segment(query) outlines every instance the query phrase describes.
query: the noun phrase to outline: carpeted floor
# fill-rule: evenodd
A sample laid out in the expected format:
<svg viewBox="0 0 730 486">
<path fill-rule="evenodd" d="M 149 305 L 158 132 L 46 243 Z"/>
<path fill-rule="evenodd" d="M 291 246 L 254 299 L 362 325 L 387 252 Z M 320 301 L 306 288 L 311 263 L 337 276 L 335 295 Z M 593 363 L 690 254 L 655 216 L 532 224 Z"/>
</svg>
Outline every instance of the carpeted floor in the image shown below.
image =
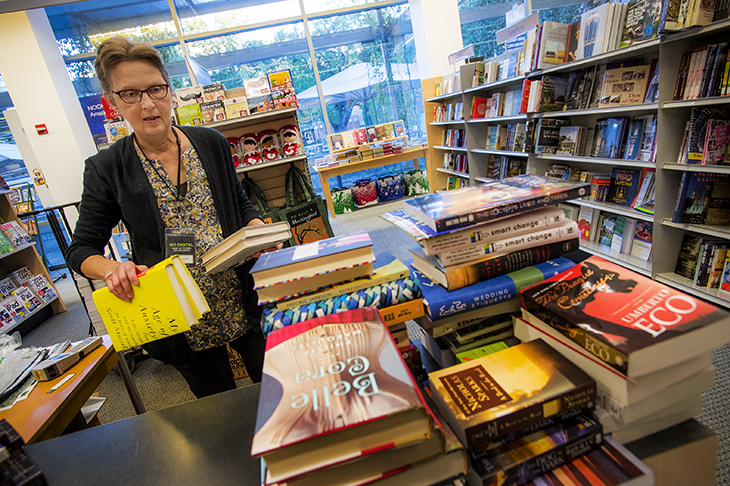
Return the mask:
<svg viewBox="0 0 730 486">
<path fill-rule="evenodd" d="M 713 353 L 713 360 L 716 370 L 716 386 L 703 394 L 703 412 L 697 419 L 718 434 L 717 485 L 730 485 L 730 344 Z M 409 249 L 417 244 L 410 236 L 378 217 L 382 213 L 402 208 L 402 200 L 362 209 L 330 219 L 335 236 L 368 230 L 375 252 L 387 250 L 399 259 L 409 259 Z M 146 409 L 150 411 L 166 408 L 195 399 L 182 377 L 170 366 L 151 359 L 142 359 L 137 361 L 132 375 Z M 45 346 L 67 339 L 74 341 L 80 340 L 87 336 L 89 321 L 82 303 L 71 278 L 66 276 L 55 283 L 69 311 L 54 316 L 26 336 L 23 341 L 25 346 Z M 120 376 L 112 371 L 96 391 L 107 400 L 99 412 L 99 418 L 102 423 L 108 423 L 133 416 L 135 412 Z M 237 383 L 239 387 L 250 383 L 247 378 Z M 54 272 L 53 277 L 57 278 L 64 272 Z"/>
</svg>

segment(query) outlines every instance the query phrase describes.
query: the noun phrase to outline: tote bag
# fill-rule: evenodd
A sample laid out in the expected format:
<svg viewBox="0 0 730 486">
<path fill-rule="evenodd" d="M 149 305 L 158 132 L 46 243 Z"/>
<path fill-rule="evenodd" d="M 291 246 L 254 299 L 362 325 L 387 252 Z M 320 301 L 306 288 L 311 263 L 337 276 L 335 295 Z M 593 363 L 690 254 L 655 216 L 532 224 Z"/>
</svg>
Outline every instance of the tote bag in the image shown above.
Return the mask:
<svg viewBox="0 0 730 486">
<path fill-rule="evenodd" d="M 314 189 L 305 174 L 293 164 L 286 175 L 286 206 L 280 210 L 282 220 L 289 222 L 293 236 L 289 241 L 291 246 L 307 243 L 324 239 L 334 236 L 330 224 L 326 207 L 322 199 L 315 193 Z M 297 184 L 304 195 L 304 201 L 297 201 L 296 188 Z"/>
<path fill-rule="evenodd" d="M 241 182 L 244 190 L 250 199 L 254 198 L 255 200 L 254 204 L 264 222 L 268 224 L 281 221 L 280 210 L 278 207 L 271 208 L 267 203 L 264 191 L 247 175 Z"/>
</svg>

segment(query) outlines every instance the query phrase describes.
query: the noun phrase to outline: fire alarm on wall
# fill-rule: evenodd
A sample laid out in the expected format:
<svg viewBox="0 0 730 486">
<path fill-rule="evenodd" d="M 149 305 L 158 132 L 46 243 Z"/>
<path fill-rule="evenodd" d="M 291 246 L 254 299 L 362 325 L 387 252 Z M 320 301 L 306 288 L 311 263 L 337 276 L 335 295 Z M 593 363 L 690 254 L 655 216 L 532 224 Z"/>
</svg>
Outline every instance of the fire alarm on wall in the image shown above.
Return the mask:
<svg viewBox="0 0 730 486">
<path fill-rule="evenodd" d="M 36 124 L 35 127 L 38 135 L 48 134 L 48 132 L 47 128 L 45 124 Z"/>
</svg>

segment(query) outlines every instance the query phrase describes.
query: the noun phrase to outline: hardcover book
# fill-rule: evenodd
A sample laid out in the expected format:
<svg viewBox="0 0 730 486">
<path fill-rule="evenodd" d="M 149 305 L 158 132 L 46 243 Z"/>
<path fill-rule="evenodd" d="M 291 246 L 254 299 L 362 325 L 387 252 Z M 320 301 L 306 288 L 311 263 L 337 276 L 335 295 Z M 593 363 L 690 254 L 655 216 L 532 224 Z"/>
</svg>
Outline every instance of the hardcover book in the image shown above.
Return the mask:
<svg viewBox="0 0 730 486">
<path fill-rule="evenodd" d="M 602 91 L 599 106 L 604 107 L 639 104 L 643 103 L 649 75 L 650 65 L 637 66 L 612 69 L 606 69 L 602 86 Z"/>
<path fill-rule="evenodd" d="M 557 22 L 545 21 L 542 25 L 542 30 L 538 52 L 540 56 L 538 60 L 537 69 L 544 69 L 565 62 L 566 50 L 570 25 Z"/>
<path fill-rule="evenodd" d="M 652 39 L 658 36 L 664 0 L 630 0 L 628 3 L 625 23 L 623 27 L 623 33 L 621 39 L 620 48 L 626 47 L 636 43 Z"/>
<path fill-rule="evenodd" d="M 593 220 L 594 220 L 595 208 L 591 208 L 586 206 L 581 206 L 580 209 L 578 219 L 578 224 L 579 236 L 581 240 L 588 241 L 592 241 L 591 235 Z"/>
<path fill-rule="evenodd" d="M 519 290 L 563 271 L 573 266 L 574 262 L 564 257 L 559 257 L 500 276 L 476 283 L 450 292 L 437 283 L 430 280 L 426 275 L 416 270 L 412 271 L 413 278 L 420 281 L 426 314 L 431 320 L 435 321 L 441 318 L 462 313 L 478 308 L 487 307 L 517 298 Z M 412 262 L 403 261 L 408 265 Z"/>
<path fill-rule="evenodd" d="M 689 279 L 693 279 L 694 277 L 698 261 L 699 254 L 704 238 L 694 234 L 685 232 L 683 238 L 680 248 L 675 269 L 675 273 Z"/>
<path fill-rule="evenodd" d="M 595 157 L 606 158 L 619 158 L 622 153 L 622 144 L 624 136 L 624 130 L 628 122 L 628 118 L 610 118 L 606 119 L 601 119 L 596 121 L 596 129 L 594 141 L 594 146 L 591 155 Z"/>
<path fill-rule="evenodd" d="M 589 414 L 581 414 L 511 441 L 506 441 L 487 447 L 477 447 L 473 452 L 473 471 L 481 478 L 481 484 L 490 486 L 522 484 L 552 470 L 561 465 L 566 464 L 598 447 L 601 443 L 602 435 L 602 424 Z"/>
<path fill-rule="evenodd" d="M 318 292 L 307 294 L 303 296 L 276 302 L 277 309 L 282 310 L 292 309 L 315 302 L 323 301 L 329 299 L 342 295 L 370 288 L 379 285 L 397 281 L 401 279 L 410 278 L 410 273 L 408 268 L 387 251 L 383 251 L 375 254 L 375 260 L 373 264 L 373 275 L 350 282 L 332 287 Z"/>
<path fill-rule="evenodd" d="M 432 431 L 432 421 L 418 389 L 376 308 L 368 307 L 322 317 L 286 327 L 271 333 L 267 339 L 255 432 L 251 448 L 251 455 L 265 458 L 271 482 L 279 482 L 378 451 L 430 438 Z"/>
<path fill-rule="evenodd" d="M 488 182 L 479 186 L 468 186 L 456 190 L 417 197 L 404 202 L 405 210 L 438 232 L 456 229 L 509 216 L 583 196 L 587 193 L 588 184 L 580 182 L 559 180 L 537 175 L 522 175 L 497 181 Z"/>
<path fill-rule="evenodd" d="M 375 259 L 372 250 L 372 242 L 367 232 L 358 233 L 330 238 L 262 254 L 250 270 L 254 283 L 254 289 L 258 293 L 260 305 L 313 292 L 342 283 L 369 276 L 373 273 L 372 263 Z"/>
<path fill-rule="evenodd" d="M 582 14 L 581 17 L 581 25 L 578 44 L 578 60 L 600 54 L 608 50 L 606 39 L 606 31 L 610 30 L 611 8 L 611 4 L 603 4 Z"/>
<path fill-rule="evenodd" d="M 268 224 L 243 227 L 206 252 L 202 257 L 203 264 L 207 273 L 217 273 L 240 264 L 252 258 L 255 253 L 271 248 L 291 238 L 289 223 L 285 221 Z"/>
<path fill-rule="evenodd" d="M 481 259 L 471 262 L 443 267 L 433 256 L 426 255 L 419 247 L 410 250 L 413 255 L 413 267 L 425 275 L 432 281 L 438 283 L 450 292 L 456 290 L 550 260 L 579 249 L 579 245 L 576 237 L 566 240 L 540 245 L 515 251 L 502 255 Z"/>
<path fill-rule="evenodd" d="M 684 172 L 682 176 L 672 221 L 676 223 L 705 224 L 709 211 L 714 184 L 719 184 L 720 188 L 725 187 L 729 178 L 728 174 L 695 172 Z"/>
<path fill-rule="evenodd" d="M 611 182 L 608 195 L 608 201 L 625 206 L 630 206 L 637 194 L 641 183 L 641 169 L 634 169 L 613 167 Z"/>
<path fill-rule="evenodd" d="M 690 123 L 688 135 L 686 152 L 687 154 L 686 163 L 691 164 L 697 164 L 702 162 L 705 143 L 705 139 L 708 132 L 707 128 L 711 119 L 729 119 L 725 111 L 707 107 L 692 107 L 690 113 Z"/>
<path fill-rule="evenodd" d="M 568 86 L 568 79 L 555 76 L 550 76 L 546 75 L 542 77 L 542 85 L 541 96 L 539 102 L 538 112 L 543 112 L 562 111 L 566 98 Z"/>
<path fill-rule="evenodd" d="M 707 126 L 707 132 L 705 138 L 704 147 L 702 155 L 701 164 L 710 165 L 715 165 L 722 164 L 727 152 L 728 142 L 730 139 L 730 120 L 714 119 L 709 119 Z"/>
<path fill-rule="evenodd" d="M 203 295 L 179 256 L 175 255 L 157 264 L 138 276 L 140 285 L 134 288 L 134 296 L 130 302 L 123 301 L 111 293 L 106 286 L 93 292 L 92 297 L 116 350 L 120 351 L 175 334 L 188 331 L 209 308 Z"/>
<path fill-rule="evenodd" d="M 520 344 L 475 360 L 453 366 L 429 374 L 429 384 L 432 397 L 458 437 L 467 448 L 472 448 L 507 436 L 551 416 L 577 408 L 592 409 L 596 396 L 596 382 L 580 369 L 541 340 Z"/>
<path fill-rule="evenodd" d="M 525 289 L 520 293 L 522 308 L 546 323 L 559 330 L 593 354 L 631 378 L 647 374 L 712 351 L 730 341 L 730 313 L 701 300 L 598 257 L 593 256 L 559 275 Z"/>
</svg>

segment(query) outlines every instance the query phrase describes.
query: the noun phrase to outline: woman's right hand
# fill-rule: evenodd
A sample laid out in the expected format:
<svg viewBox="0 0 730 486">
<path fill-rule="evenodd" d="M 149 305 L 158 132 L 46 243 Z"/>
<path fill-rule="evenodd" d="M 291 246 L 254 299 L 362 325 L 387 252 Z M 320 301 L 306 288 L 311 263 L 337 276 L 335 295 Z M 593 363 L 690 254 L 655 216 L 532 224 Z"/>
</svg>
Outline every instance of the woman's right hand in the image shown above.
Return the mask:
<svg viewBox="0 0 730 486">
<path fill-rule="evenodd" d="M 111 293 L 120 299 L 126 302 L 130 302 L 134 296 L 133 286 L 138 286 L 139 282 L 138 275 L 147 271 L 148 267 L 143 265 L 136 265 L 130 260 L 120 264 L 113 270 L 109 272 L 104 276 L 104 280 Z"/>
</svg>

